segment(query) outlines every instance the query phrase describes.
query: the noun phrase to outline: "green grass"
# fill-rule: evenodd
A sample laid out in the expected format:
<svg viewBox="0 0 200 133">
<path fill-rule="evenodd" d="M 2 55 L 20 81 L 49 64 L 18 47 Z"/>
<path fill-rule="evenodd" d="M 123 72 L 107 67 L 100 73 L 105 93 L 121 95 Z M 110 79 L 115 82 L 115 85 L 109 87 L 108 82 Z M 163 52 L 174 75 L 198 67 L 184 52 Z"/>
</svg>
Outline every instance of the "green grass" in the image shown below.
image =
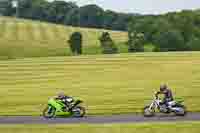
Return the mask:
<svg viewBox="0 0 200 133">
<path fill-rule="evenodd" d="M 194 133 L 199 133 L 200 129 L 200 123 L 198 122 L 179 122 L 175 123 L 167 123 L 139 124 L 105 124 L 91 125 L 87 124 L 77 125 L 0 125 L 0 129 L 2 133 L 51 133 L 61 133 L 65 132 L 76 133 L 81 133 L 79 132 L 86 133 L 189 133 L 187 132 Z"/>
<path fill-rule="evenodd" d="M 69 45 L 67 41 L 72 33 L 76 31 L 80 31 L 83 35 L 83 44 L 84 48 L 83 54 L 96 54 L 100 53 L 100 44 L 98 40 L 103 31 L 108 31 L 111 35 L 113 39 L 117 43 L 121 43 L 127 41 L 127 32 L 112 31 L 100 29 L 82 28 L 66 26 L 51 24 L 42 22 L 25 20 L 21 19 L 17 19 L 6 17 L 0 17 L 0 59 L 10 59 L 28 57 L 36 57 L 59 56 L 63 56 L 70 55 Z"/>
<path fill-rule="evenodd" d="M 200 81 L 199 83 L 200 77 L 200 53 L 198 52 L 178 52 L 176 53 L 147 53 L 133 54 L 111 55 L 97 55 L 73 57 L 58 57 L 32 58 L 0 61 L 0 111 L 0 115 L 40 115 L 47 102 L 48 98 L 55 95 L 60 90 L 64 90 L 68 94 L 84 100 L 89 114 L 111 114 L 140 112 L 144 105 L 148 103 L 152 100 L 152 96 L 161 83 L 165 82 L 169 84 L 175 94 L 175 96 L 184 98 L 189 111 L 200 111 Z"/>
</svg>

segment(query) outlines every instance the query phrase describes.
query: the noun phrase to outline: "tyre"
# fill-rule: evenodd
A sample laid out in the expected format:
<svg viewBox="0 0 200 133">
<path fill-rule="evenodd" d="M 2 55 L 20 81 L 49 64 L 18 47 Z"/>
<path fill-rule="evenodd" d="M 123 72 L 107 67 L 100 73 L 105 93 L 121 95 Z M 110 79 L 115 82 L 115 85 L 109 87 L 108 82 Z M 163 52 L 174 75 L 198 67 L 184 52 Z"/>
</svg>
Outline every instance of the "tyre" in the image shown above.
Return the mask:
<svg viewBox="0 0 200 133">
<path fill-rule="evenodd" d="M 73 115 L 71 116 L 76 117 L 84 117 L 86 113 L 85 108 L 80 106 L 78 106 L 72 109 L 72 113 Z"/>
<path fill-rule="evenodd" d="M 148 107 L 147 105 L 145 108 L 144 106 L 143 113 L 144 117 L 153 117 L 155 114 L 155 110 L 154 109 L 150 109 L 149 105 Z"/>
<path fill-rule="evenodd" d="M 179 108 L 179 111 L 176 111 L 174 112 L 176 116 L 185 116 L 187 113 L 186 107 L 184 105 L 180 105 L 175 108 Z"/>
<path fill-rule="evenodd" d="M 46 118 L 50 119 L 51 118 L 55 117 L 55 115 L 56 109 L 50 106 L 47 106 L 43 111 L 43 117 Z"/>
</svg>

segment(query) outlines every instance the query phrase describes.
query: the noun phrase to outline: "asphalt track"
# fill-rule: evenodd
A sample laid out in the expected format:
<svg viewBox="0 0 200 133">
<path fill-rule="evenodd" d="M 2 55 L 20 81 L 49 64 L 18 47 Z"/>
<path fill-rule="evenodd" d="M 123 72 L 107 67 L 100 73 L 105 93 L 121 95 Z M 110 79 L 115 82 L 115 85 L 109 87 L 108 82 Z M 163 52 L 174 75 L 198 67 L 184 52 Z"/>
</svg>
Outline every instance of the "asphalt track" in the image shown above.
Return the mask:
<svg viewBox="0 0 200 133">
<path fill-rule="evenodd" d="M 188 121 L 200 121 L 200 113 L 189 113 L 184 117 L 180 117 L 169 115 L 162 115 L 160 114 L 154 117 L 150 118 L 146 118 L 141 115 L 135 115 L 137 114 L 130 115 L 132 114 L 126 115 L 121 115 L 103 116 L 89 116 L 82 118 L 60 118 L 46 119 L 42 117 L 24 116 L 17 116 L 13 117 L 9 116 L 4 116 L 0 117 L 0 124 L 74 124 L 85 123 L 94 124 L 113 123 L 133 123 L 156 122 L 169 122 Z"/>
</svg>

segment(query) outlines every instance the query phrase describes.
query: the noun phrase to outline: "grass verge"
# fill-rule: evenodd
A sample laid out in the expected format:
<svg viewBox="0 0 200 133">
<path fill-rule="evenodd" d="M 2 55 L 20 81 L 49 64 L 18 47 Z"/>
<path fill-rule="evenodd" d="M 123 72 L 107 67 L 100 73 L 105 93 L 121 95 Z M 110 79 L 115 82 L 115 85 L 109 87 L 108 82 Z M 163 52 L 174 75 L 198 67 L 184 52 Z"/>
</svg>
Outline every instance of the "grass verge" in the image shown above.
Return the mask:
<svg viewBox="0 0 200 133">
<path fill-rule="evenodd" d="M 1 132 L 6 133 L 40 133 L 61 133 L 65 132 L 76 133 L 84 132 L 85 133 L 135 133 L 133 132 L 140 133 L 189 133 L 187 132 L 194 133 L 199 133 L 200 129 L 200 123 L 198 122 L 180 122 L 178 123 L 159 123 L 133 124 L 108 124 L 90 125 L 86 124 L 78 125 L 0 125 L 0 128 Z"/>
</svg>

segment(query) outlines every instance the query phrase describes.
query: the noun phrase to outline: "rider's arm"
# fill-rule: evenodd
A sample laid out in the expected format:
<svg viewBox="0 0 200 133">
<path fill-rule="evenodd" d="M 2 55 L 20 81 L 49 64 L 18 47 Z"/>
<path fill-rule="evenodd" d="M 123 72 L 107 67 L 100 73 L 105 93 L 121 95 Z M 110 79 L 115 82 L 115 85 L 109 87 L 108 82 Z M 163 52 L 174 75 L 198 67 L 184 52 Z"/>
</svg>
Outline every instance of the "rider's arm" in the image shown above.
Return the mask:
<svg viewBox="0 0 200 133">
<path fill-rule="evenodd" d="M 66 97 L 66 101 L 70 103 L 74 101 L 73 97 L 67 96 Z"/>
<path fill-rule="evenodd" d="M 163 92 L 158 91 L 156 92 L 155 93 L 156 98 L 158 98 L 158 95 L 162 93 Z"/>
<path fill-rule="evenodd" d="M 57 96 L 52 97 L 56 100 L 61 99 Z"/>
</svg>

